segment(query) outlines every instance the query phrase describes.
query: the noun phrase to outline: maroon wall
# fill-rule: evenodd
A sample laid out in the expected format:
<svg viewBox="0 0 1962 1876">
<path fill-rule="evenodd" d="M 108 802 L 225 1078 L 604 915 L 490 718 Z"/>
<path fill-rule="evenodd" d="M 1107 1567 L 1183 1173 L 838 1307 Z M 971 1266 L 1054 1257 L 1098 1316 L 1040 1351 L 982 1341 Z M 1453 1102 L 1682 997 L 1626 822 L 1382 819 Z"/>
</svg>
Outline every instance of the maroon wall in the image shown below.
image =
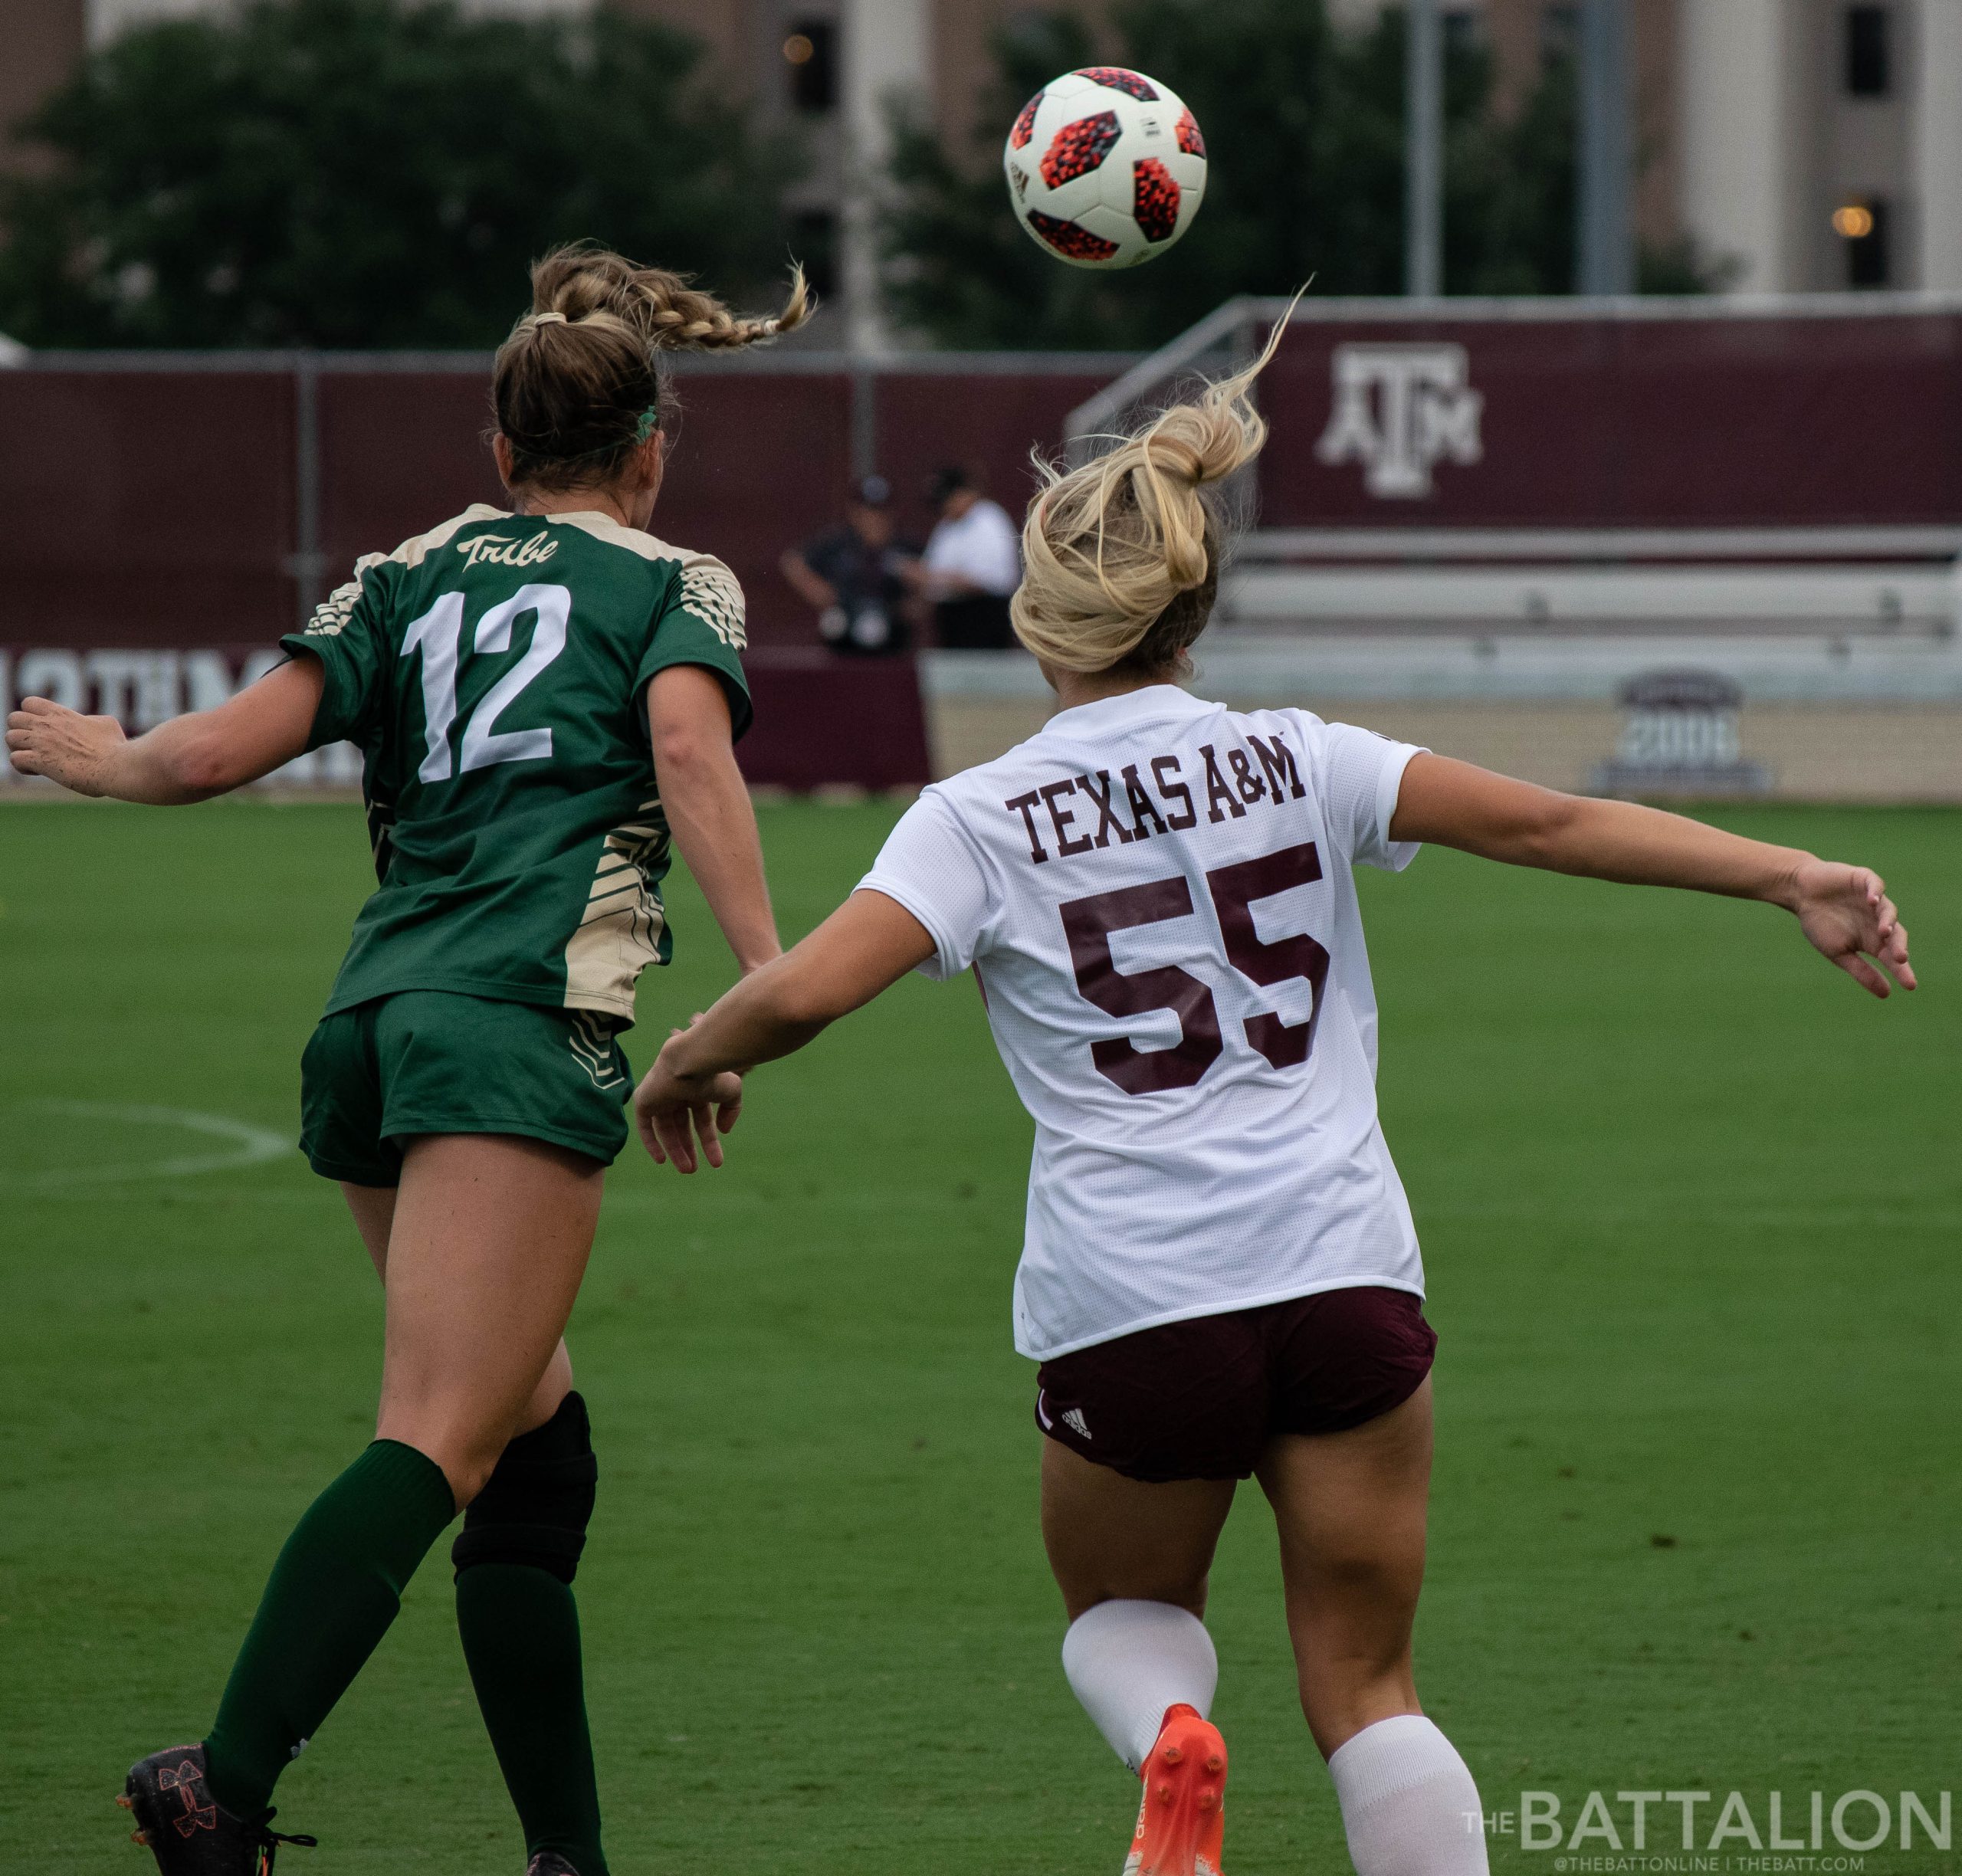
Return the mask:
<svg viewBox="0 0 1962 1876">
<path fill-rule="evenodd" d="M 188 645 L 276 637 L 299 612 L 297 383 L 291 372 L 33 369 L 0 373 L 0 638 L 48 645 Z M 743 582 L 756 643 L 809 645 L 812 622 L 777 570 L 781 553 L 838 520 L 851 471 L 852 379 L 845 373 L 714 370 L 683 376 L 683 415 L 656 525 L 664 537 L 721 555 Z M 488 457 L 484 382 L 475 372 L 347 369 L 338 363 L 317 378 L 319 585 L 336 584 L 360 553 L 386 549 L 473 501 L 502 499 Z M 1029 448 L 1058 448 L 1067 412 L 1105 382 L 1104 374 L 986 371 L 883 375 L 873 393 L 876 461 L 895 484 L 903 528 L 917 539 L 931 525 L 924 484 L 931 470 L 949 461 L 973 464 L 1013 510 L 1030 489 Z"/>
<path fill-rule="evenodd" d="M 296 541 L 294 385 L 287 375 L 253 372 L 80 373 L 0 370 L 0 637 L 54 644 L 193 644 L 255 635 L 294 615 L 296 588 L 286 560 Z"/>
<path fill-rule="evenodd" d="M 835 658 L 822 647 L 758 648 L 745 661 L 755 711 L 753 726 L 737 750 L 743 772 L 750 782 L 804 792 L 842 782 L 879 790 L 923 785 L 933 778 L 929 740 L 915 661 L 910 657 L 866 659 Z"/>
<path fill-rule="evenodd" d="M 1766 526 L 1954 522 L 1962 519 L 1962 316 L 1655 318 L 1300 323 L 1289 333 L 1261 393 L 1275 433 L 1262 471 L 1262 521 L 1268 526 Z M 1331 415 L 1331 377 L 1337 347 L 1385 342 L 1464 347 L 1469 388 L 1481 399 L 1479 461 L 1439 463 L 1427 494 L 1387 498 L 1369 492 L 1359 464 L 1321 461 L 1314 451 Z"/>
<path fill-rule="evenodd" d="M 940 467 L 953 464 L 979 467 L 990 494 L 1018 518 L 1037 482 L 1029 457 L 1032 448 L 1052 455 L 1060 452 L 1067 415 L 1109 382 L 1108 373 L 1015 375 L 977 372 L 891 375 L 881 378 L 875 392 L 880 467 L 896 487 L 903 528 L 915 539 L 923 539 L 933 518 L 924 493 L 927 480 Z"/>
<path fill-rule="evenodd" d="M 475 501 L 502 504 L 504 497 L 484 435 L 490 418 L 484 380 L 474 373 L 335 372 L 317 380 L 320 472 L 320 542 L 330 586 L 341 582 L 361 554 L 388 549 Z"/>
<path fill-rule="evenodd" d="M 769 376 L 719 372 L 689 376 L 681 382 L 684 413 L 654 526 L 663 538 L 714 553 L 729 563 L 744 587 L 753 642 L 810 644 L 815 638 L 807 610 L 785 585 L 776 564 L 783 550 L 835 521 L 850 474 L 850 382 L 843 375 Z"/>
<path fill-rule="evenodd" d="M 1962 521 L 1962 315 L 1877 313 L 1830 317 L 1527 318 L 1301 324 L 1292 330 L 1262 391 L 1275 435 L 1261 470 L 1265 523 L 1777 526 Z M 107 369 L 54 360 L 0 374 L 0 644 L 98 648 L 270 643 L 299 613 L 302 579 L 331 585 L 361 553 L 386 548 L 474 500 L 497 498 L 484 438 L 487 417 L 480 370 L 396 370 L 328 360 L 317 376 L 319 566 L 299 567 L 298 385 L 290 368 Z M 776 569 L 780 553 L 836 519 L 851 464 L 853 380 L 845 367 L 684 371 L 684 416 L 657 523 L 665 536 L 723 555 L 744 582 L 758 645 L 809 646 L 813 625 Z M 928 525 L 924 479 L 943 461 L 977 464 L 1012 512 L 1030 490 L 1029 448 L 1055 449 L 1068 411 L 1099 387 L 1104 373 L 989 361 L 879 372 L 871 379 L 875 459 L 897 488 L 903 527 L 917 536 Z M 1361 463 L 1320 461 L 1339 347 L 1386 342 L 1462 347 L 1478 411 L 1478 460 L 1439 461 L 1421 495 L 1371 494 Z"/>
<path fill-rule="evenodd" d="M 837 501 L 849 477 L 849 380 L 844 375 L 691 374 L 683 387 L 684 411 L 655 526 L 664 539 L 714 551 L 731 563 L 746 591 L 752 635 L 759 642 L 807 641 L 809 626 L 776 569 L 781 551 L 835 519 Z M 489 416 L 483 382 L 474 374 L 336 373 L 320 379 L 321 548 L 335 579 L 362 553 L 388 547 L 473 501 L 503 501 L 485 440 Z"/>
</svg>

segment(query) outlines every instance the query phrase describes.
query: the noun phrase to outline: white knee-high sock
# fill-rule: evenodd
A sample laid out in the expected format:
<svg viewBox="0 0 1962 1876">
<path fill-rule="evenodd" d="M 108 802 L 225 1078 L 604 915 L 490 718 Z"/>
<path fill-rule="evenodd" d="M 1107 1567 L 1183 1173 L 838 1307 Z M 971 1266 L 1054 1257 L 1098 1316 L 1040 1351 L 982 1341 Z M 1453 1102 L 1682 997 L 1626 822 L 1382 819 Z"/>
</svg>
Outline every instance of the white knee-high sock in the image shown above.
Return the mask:
<svg viewBox="0 0 1962 1876">
<path fill-rule="evenodd" d="M 1204 1625 L 1188 1611 L 1170 1604 L 1144 1600 L 1111 1600 L 1097 1605 L 1078 1618 L 1065 1634 L 1062 1662 L 1072 1690 L 1113 1749 L 1134 1773 L 1140 1769 L 1157 1737 L 1165 1711 L 1183 1703 L 1207 1715 L 1216 1687 L 1219 1668 L 1213 1645 Z"/>
<path fill-rule="evenodd" d="M 1468 1766 L 1434 1723 L 1420 1714 L 1403 1714 L 1380 1721 L 1350 1737 L 1328 1760 L 1357 1876 L 1486 1876 L 1488 1861 L 1479 1794 Z"/>
</svg>

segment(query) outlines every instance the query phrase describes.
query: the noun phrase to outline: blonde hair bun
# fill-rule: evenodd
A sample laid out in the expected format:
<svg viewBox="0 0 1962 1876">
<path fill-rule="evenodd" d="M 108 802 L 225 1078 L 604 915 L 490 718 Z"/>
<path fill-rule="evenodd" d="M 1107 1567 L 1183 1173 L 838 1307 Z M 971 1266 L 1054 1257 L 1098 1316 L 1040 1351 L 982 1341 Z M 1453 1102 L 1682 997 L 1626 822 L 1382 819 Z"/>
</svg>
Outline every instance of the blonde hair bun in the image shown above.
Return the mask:
<svg viewBox="0 0 1962 1876">
<path fill-rule="evenodd" d="M 1132 660 L 1154 671 L 1173 667 L 1203 628 L 1216 591 L 1222 521 L 1216 487 L 1255 460 L 1268 437 L 1267 425 L 1251 399 L 1252 385 L 1276 351 L 1288 320 L 1277 321 L 1263 353 L 1245 369 L 1160 412 L 1139 429 L 1119 435 L 1107 454 L 1068 471 L 1038 461 L 1044 485 L 1031 503 L 1022 532 L 1025 577 L 1010 605 L 1014 629 L 1024 646 L 1053 667 L 1090 674 Z"/>
</svg>

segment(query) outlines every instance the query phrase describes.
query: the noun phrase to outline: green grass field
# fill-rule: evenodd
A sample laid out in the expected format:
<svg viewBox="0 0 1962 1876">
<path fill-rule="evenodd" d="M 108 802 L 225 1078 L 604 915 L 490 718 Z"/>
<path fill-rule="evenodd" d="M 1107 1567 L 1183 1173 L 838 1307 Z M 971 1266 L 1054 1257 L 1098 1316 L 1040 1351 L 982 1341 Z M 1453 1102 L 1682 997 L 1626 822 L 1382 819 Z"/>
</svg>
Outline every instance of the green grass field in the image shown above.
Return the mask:
<svg viewBox="0 0 1962 1876">
<path fill-rule="evenodd" d="M 1878 865 L 1902 902 L 1925 982 L 1919 997 L 1872 1003 L 1765 909 L 1510 873 L 1442 852 L 1364 886 L 1384 1018 L 1383 1110 L 1424 1238 L 1440 1348 L 1439 1468 L 1420 1684 L 1499 1812 L 1530 1789 L 1560 1793 L 1570 1822 L 1589 1790 L 1741 1790 L 1760 1830 L 1773 1790 L 1802 1819 L 1811 1792 L 1954 1787 L 1962 1701 L 1957 1356 L 1962 815 L 1760 809 L 1726 815 L 1735 826 Z M 913 981 L 796 1059 L 760 1074 L 727 1171 L 685 1182 L 634 1154 L 615 1172 L 572 1344 L 595 1421 L 604 1484 L 579 1593 L 616 1871 L 1117 1876 L 1134 1790 L 1070 1698 L 1056 1661 L 1061 1624 L 1035 1533 L 1031 1373 L 1009 1349 L 1008 1309 L 1029 1136 L 970 988 Z M 0 1452 L 0 1868 L 47 1876 L 142 1868 L 110 1799 L 134 1756 L 202 1730 L 274 1549 L 312 1494 L 368 1438 L 379 1351 L 379 1293 L 336 1195 L 290 1151 L 230 1167 L 296 1127 L 297 1061 L 366 881 L 365 837 L 353 807 L 223 804 L 178 813 L 44 803 L 0 809 L 0 1242 L 5 1294 Z M 281 1788 L 282 1821 L 324 1839 L 281 1876 L 519 1872 L 523 1855 L 463 1671 L 440 1552 L 369 1669 Z M 1250 1487 L 1224 1542 L 1212 1609 L 1235 1783 L 1227 1851 L 1233 1876 L 1346 1870 L 1337 1812 L 1295 1708 L 1270 1525 Z M 893 811 L 793 805 L 767 810 L 764 831 L 786 933 L 805 930 L 858 876 Z M 640 1048 L 723 983 L 727 961 L 691 888 L 675 885 L 681 962 L 645 984 Z M 1957 1868 L 1919 1838 L 1866 1855 L 1867 1872 Z M 1552 1871 L 1555 1856 L 1498 1838 L 1496 1868 Z M 244 1124 L 231 1138 L 188 1128 L 162 1109 Z"/>
</svg>

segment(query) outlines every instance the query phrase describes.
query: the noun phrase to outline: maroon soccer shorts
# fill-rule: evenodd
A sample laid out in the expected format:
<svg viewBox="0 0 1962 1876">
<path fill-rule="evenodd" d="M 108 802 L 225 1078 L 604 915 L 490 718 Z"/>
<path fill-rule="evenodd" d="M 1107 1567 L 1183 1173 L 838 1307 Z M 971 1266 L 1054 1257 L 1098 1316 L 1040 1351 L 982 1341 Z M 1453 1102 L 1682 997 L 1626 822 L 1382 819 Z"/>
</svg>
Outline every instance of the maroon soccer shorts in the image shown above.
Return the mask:
<svg viewBox="0 0 1962 1876">
<path fill-rule="evenodd" d="M 1143 1482 L 1249 1477 L 1268 1440 L 1278 1434 L 1330 1434 L 1358 1426 L 1401 1405 L 1422 1383 L 1431 1368 L 1437 1340 L 1416 1296 L 1398 1289 L 1363 1287 L 1337 1289 L 1268 1305 L 1150 1327 L 1048 1360 L 1040 1365 L 1035 1417 L 1042 1432 L 1083 1457 Z"/>
</svg>

